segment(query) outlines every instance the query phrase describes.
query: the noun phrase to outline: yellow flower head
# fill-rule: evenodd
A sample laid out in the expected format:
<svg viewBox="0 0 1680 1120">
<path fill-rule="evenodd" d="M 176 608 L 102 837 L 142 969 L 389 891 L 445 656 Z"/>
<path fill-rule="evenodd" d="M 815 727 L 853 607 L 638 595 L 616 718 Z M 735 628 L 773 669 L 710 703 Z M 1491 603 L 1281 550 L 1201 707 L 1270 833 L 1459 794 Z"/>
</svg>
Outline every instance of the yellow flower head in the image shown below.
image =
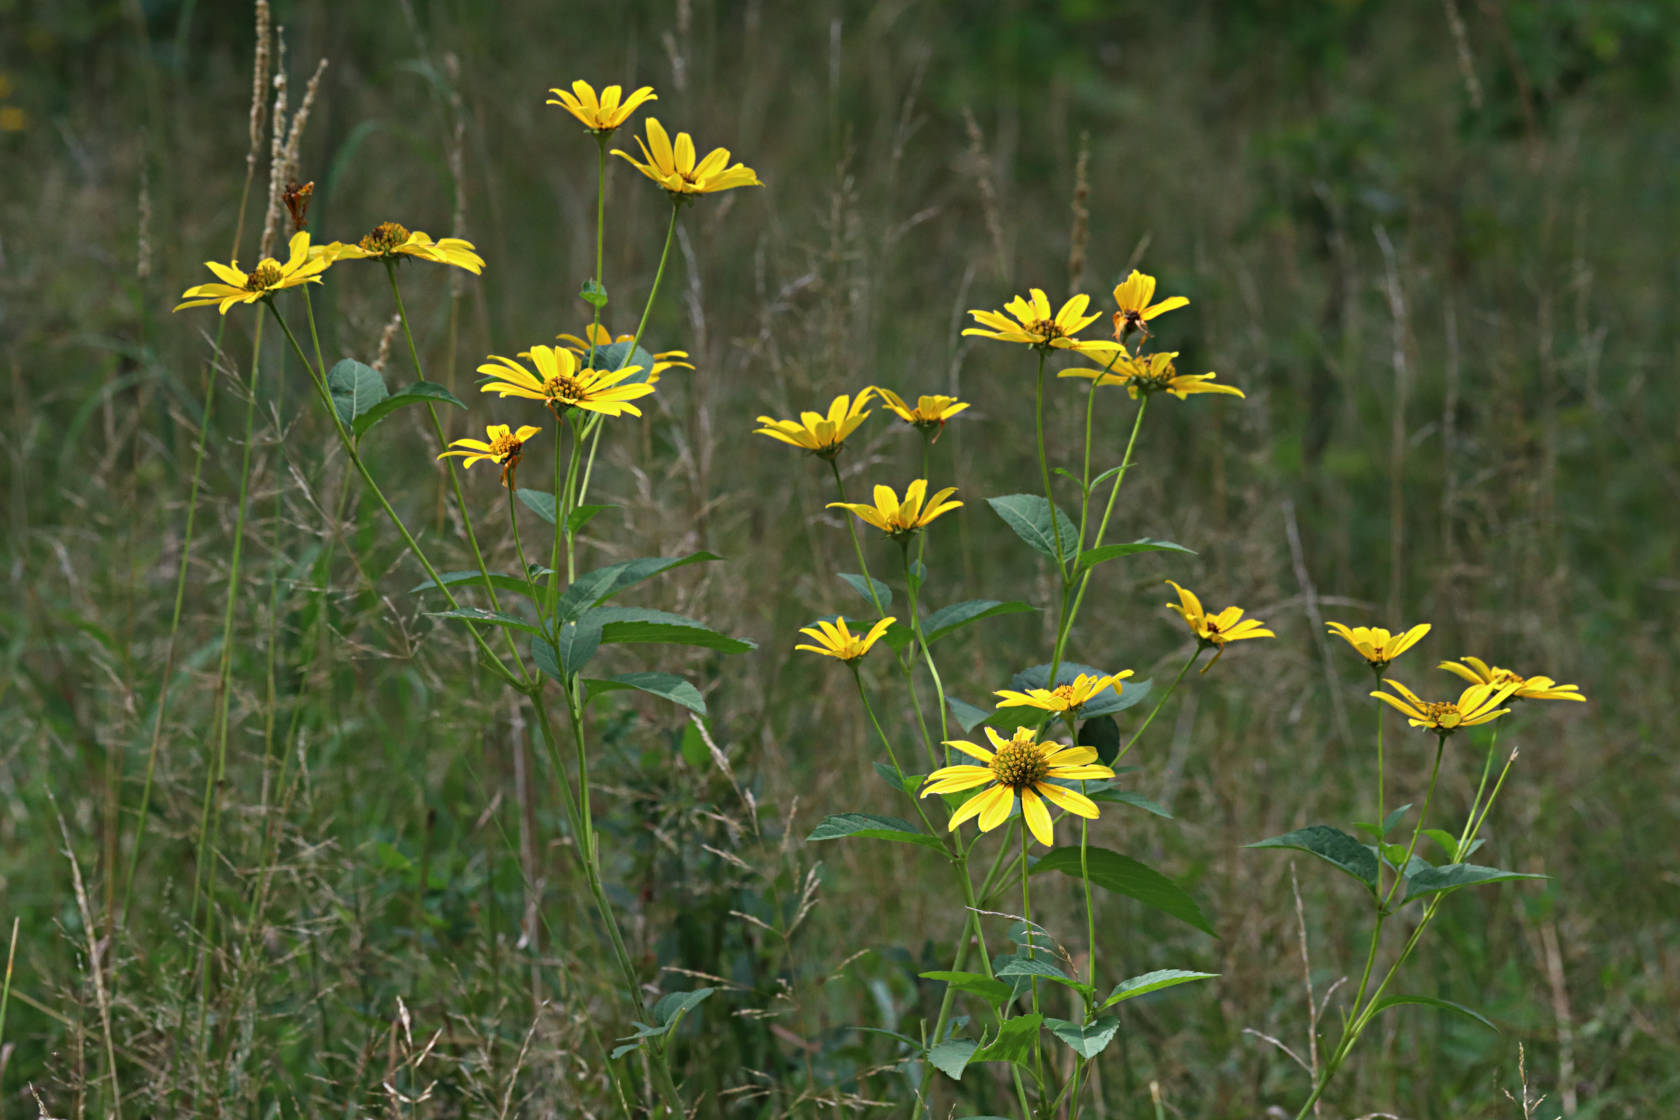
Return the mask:
<svg viewBox="0 0 1680 1120">
<path fill-rule="evenodd" d="M 1166 604 L 1169 608 L 1180 614 L 1204 647 L 1211 646 L 1217 649 L 1215 656 L 1201 671 L 1205 673 L 1222 654 L 1225 644 L 1234 641 L 1276 636 L 1258 619 L 1243 619 L 1244 610 L 1236 606 L 1229 606 L 1216 614 L 1210 615 L 1205 612 L 1198 597 L 1192 592 L 1169 579 L 1165 581 L 1174 587 L 1180 599 L 1178 604 Z"/>
<path fill-rule="evenodd" d="M 1022 726 L 1007 740 L 989 726 L 984 730 L 995 750 L 966 741 L 949 741 L 944 744 L 980 761 L 986 765 L 959 764 L 931 772 L 919 796 L 959 792 L 981 786 L 989 787 L 968 800 L 952 814 L 948 827 L 952 831 L 971 818 L 978 816 L 981 831 L 992 831 L 1008 819 L 1019 796 L 1024 822 L 1034 837 L 1047 846 L 1053 844 L 1052 825 L 1046 802 L 1086 819 L 1098 818 L 1098 806 L 1084 795 L 1053 782 L 1060 780 L 1089 780 L 1113 778 L 1114 770 L 1098 763 L 1095 748 L 1038 741 L 1033 730 Z"/>
<path fill-rule="evenodd" d="M 1517 686 L 1510 683 L 1497 685 L 1486 683 L 1473 684 L 1462 692 L 1457 701 L 1424 701 L 1398 680 L 1386 679 L 1383 683 L 1393 688 L 1395 693 L 1377 691 L 1370 694 L 1406 715 L 1411 726 L 1432 731 L 1444 737 L 1461 728 L 1487 723 L 1510 710 L 1499 706 L 1511 697 Z"/>
<path fill-rule="evenodd" d="M 931 499 L 926 499 L 927 479 L 917 479 L 908 485 L 901 503 L 891 486 L 877 485 L 873 489 L 874 504 L 836 502 L 828 503 L 828 508 L 842 508 L 850 511 L 867 523 L 895 537 L 901 537 L 921 529 L 943 514 L 962 506 L 963 502 L 947 500 L 956 492 L 956 487 L 949 487 L 935 493 Z"/>
<path fill-rule="evenodd" d="M 896 620 L 894 615 L 880 619 L 866 634 L 857 635 L 850 632 L 844 617 L 836 617 L 833 623 L 818 619 L 813 627 L 801 628 L 800 632 L 814 640 L 818 645 L 798 644 L 793 648 L 836 658 L 849 663 L 862 658 Z"/>
<path fill-rule="evenodd" d="M 687 132 L 678 133 L 674 145 L 656 118 L 649 117 L 646 122 L 647 141 L 636 138 L 644 159 L 640 161 L 623 151 L 614 149 L 612 154 L 620 156 L 662 187 L 678 201 L 691 200 L 694 196 L 748 186 L 762 186 L 754 171 L 741 163 L 729 164 L 730 151 L 718 147 L 697 162 L 695 145 Z"/>
<path fill-rule="evenodd" d="M 1173 363 L 1178 352 L 1158 352 L 1134 358 L 1123 356 L 1110 369 L 1077 368 L 1060 371 L 1058 376 L 1064 378 L 1083 378 L 1093 380 L 1097 386 L 1124 384 L 1132 398 L 1164 391 L 1183 400 L 1190 394 L 1203 393 L 1229 394 L 1244 398 L 1245 393 L 1233 386 L 1212 383 L 1217 374 L 1186 375 L 1178 373 Z"/>
<path fill-rule="evenodd" d="M 654 386 L 646 382 L 623 383 L 629 377 L 639 372 L 641 367 L 632 366 L 610 371 L 581 368 L 575 355 L 565 348 L 539 345 L 519 355 L 531 360 L 536 369 L 535 375 L 518 361 L 498 355 L 489 355 L 489 362 L 478 367 L 478 371 L 492 379 L 481 387 L 483 391 L 545 402 L 558 420 L 572 407 L 609 416 L 642 414 L 631 402 L 654 392 Z"/>
<path fill-rule="evenodd" d="M 539 433 L 540 429 L 533 426 L 522 426 L 515 432 L 507 425 L 487 425 L 487 442 L 465 437 L 449 443 L 449 449 L 438 455 L 438 459 L 453 456 L 463 457 L 463 466 L 469 468 L 479 461 L 490 460 L 502 465 L 501 482 L 505 485 L 511 485 L 513 476 L 521 457 L 524 443 Z"/>
<path fill-rule="evenodd" d="M 622 97 L 622 87 L 616 84 L 605 87 L 598 97 L 593 87 L 586 80 L 574 80 L 569 91 L 558 88 L 549 89 L 552 97 L 544 103 L 563 107 L 593 133 L 604 136 L 610 134 L 623 124 L 636 109 L 646 102 L 658 99 L 650 87 L 640 87 L 626 98 Z"/>
<path fill-rule="evenodd" d="M 427 233 L 409 230 L 398 222 L 382 222 L 355 244 L 333 242 L 319 247 L 316 253 L 331 260 L 367 259 L 394 261 L 407 257 L 459 267 L 476 275 L 481 274 L 485 262 L 476 252 L 472 243 L 460 238 L 444 238 L 435 242 Z"/>
<path fill-rule="evenodd" d="M 1326 622 L 1328 629 L 1340 636 L 1361 655 L 1374 670 L 1380 673 L 1394 660 L 1429 632 L 1432 626 L 1427 623 L 1419 624 L 1402 633 L 1392 635 L 1384 628 L 1364 627 L 1350 628 L 1338 622 Z"/>
<path fill-rule="evenodd" d="M 1166 312 L 1188 305 L 1188 299 L 1181 296 L 1170 297 L 1151 305 L 1157 283 L 1156 278 L 1134 269 L 1126 280 L 1113 290 L 1113 297 L 1118 309 L 1113 316 L 1114 337 L 1119 342 L 1128 331 L 1135 330 L 1148 337 L 1147 322 Z"/>
<path fill-rule="evenodd" d="M 182 301 L 173 310 L 215 305 L 223 315 L 236 303 L 252 303 L 265 298 L 276 291 L 310 282 L 320 283 L 320 275 L 334 262 L 311 253 L 309 233 L 300 231 L 290 239 L 288 260 L 284 263 L 265 257 L 249 274 L 239 270 L 236 260 L 226 265 L 212 261 L 204 263 L 220 281 L 196 285 L 183 292 Z"/>
<path fill-rule="evenodd" d="M 1081 673 L 1071 683 L 1060 685 L 1053 689 L 1035 688 L 1026 691 L 998 690 L 994 694 L 1001 698 L 996 705 L 998 709 L 1022 706 L 1032 707 L 1055 713 L 1076 711 L 1100 693 L 1112 687 L 1116 695 L 1122 691 L 1121 682 L 1134 674 L 1131 669 L 1117 674 L 1105 676 L 1093 676 Z"/>
<path fill-rule="evenodd" d="M 594 350 L 618 343 L 628 343 L 634 340 L 634 335 L 622 334 L 614 337 L 601 324 L 591 323 L 584 328 L 584 336 L 562 333 L 555 337 L 582 361 L 586 362 Z M 646 379 L 648 385 L 657 385 L 661 374 L 666 370 L 676 368 L 694 369 L 687 352 L 682 349 L 652 354 L 654 361 Z"/>
<path fill-rule="evenodd" d="M 1090 300 L 1084 293 L 1073 296 L 1052 315 L 1048 298 L 1042 289 L 1032 288 L 1028 297 L 1017 295 L 1006 304 L 1003 312 L 973 309 L 968 312 L 980 326 L 965 328 L 961 334 L 1027 345 L 1041 350 L 1065 349 L 1106 360 L 1120 349 L 1116 343 L 1079 339 L 1073 336 L 1099 318 L 1099 314 L 1085 314 Z"/>
<path fill-rule="evenodd" d="M 1439 668 L 1449 671 L 1471 683 L 1501 686 L 1512 684 L 1515 688 L 1510 695 L 1512 699 L 1552 699 L 1585 702 L 1585 698 L 1575 684 L 1559 685 L 1551 678 L 1544 676 L 1523 677 L 1507 669 L 1490 665 L 1475 657 L 1467 656 L 1460 662 L 1447 661 L 1440 664 Z"/>
<path fill-rule="evenodd" d="M 879 394 L 885 406 L 905 421 L 924 433 L 932 433 L 930 442 L 936 441 L 949 417 L 970 407 L 969 403 L 960 401 L 953 397 L 941 395 L 922 395 L 914 408 L 907 406 L 904 400 L 891 390 L 876 386 L 875 391 Z"/>
<path fill-rule="evenodd" d="M 757 417 L 758 423 L 765 426 L 754 430 L 756 434 L 761 434 L 832 460 L 843 447 L 844 442 L 861 424 L 870 413 L 864 409 L 876 391 L 873 387 L 867 387 L 853 398 L 842 393 L 833 400 L 826 415 L 812 411 L 802 412 L 799 420 L 778 420 L 768 416 Z"/>
</svg>

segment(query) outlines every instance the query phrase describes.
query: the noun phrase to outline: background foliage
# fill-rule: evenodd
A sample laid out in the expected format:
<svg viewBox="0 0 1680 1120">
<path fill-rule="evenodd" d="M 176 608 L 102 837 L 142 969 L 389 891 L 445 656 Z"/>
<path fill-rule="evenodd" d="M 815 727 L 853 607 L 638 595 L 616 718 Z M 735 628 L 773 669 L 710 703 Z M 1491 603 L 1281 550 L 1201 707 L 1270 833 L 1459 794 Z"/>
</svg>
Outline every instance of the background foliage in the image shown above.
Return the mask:
<svg viewBox="0 0 1680 1120">
<path fill-rule="evenodd" d="M 901 1100 L 894 1044 L 848 1023 L 912 1032 L 936 999 L 901 946 L 953 922 L 910 889 L 925 856 L 800 841 L 823 811 L 887 802 L 842 675 L 790 654 L 795 626 L 849 603 L 832 571 L 848 566 L 820 476 L 748 426 L 871 382 L 976 401 L 938 445 L 965 497 L 1005 492 L 1033 474 L 1015 355 L 960 340 L 961 315 L 1031 285 L 1102 292 L 1139 263 L 1194 305 L 1162 323 L 1162 346 L 1248 390 L 1246 404 L 1153 412 L 1115 537 L 1164 536 L 1199 550 L 1191 565 L 1148 557 L 1101 570 L 1075 660 L 1149 671 L 1183 656 L 1159 580 L 1172 573 L 1273 623 L 1274 648 L 1234 651 L 1141 751 L 1135 787 L 1175 813 L 1104 824 L 1197 892 L 1218 939 L 1113 900 L 1131 972 L 1173 963 L 1224 976 L 1131 1009 L 1103 1089 L 1114 1115 L 1148 1115 L 1151 1081 L 1177 1115 L 1236 1118 L 1300 1098 L 1306 1078 L 1255 1032 L 1305 1048 L 1304 978 L 1287 861 L 1238 844 L 1360 809 L 1372 759 L 1349 713 L 1368 677 L 1328 648 L 1317 620 L 1436 625 L 1424 657 L 1470 654 L 1579 683 L 1594 703 L 1526 708 L 1512 730 L 1524 753 L 1489 833 L 1500 864 L 1556 878 L 1457 898 L 1442 915 L 1437 994 L 1483 1008 L 1503 1034 L 1427 1012 L 1391 1017 L 1334 1094 L 1346 1114 L 1513 1116 L 1518 1042 L 1545 1115 L 1635 1116 L 1680 1096 L 1674 791 L 1667 703 L 1676 694 L 1676 244 L 1680 10 L 1672 0 L 1448 0 L 1439 6 L 1291 0 L 1161 6 L 1122 4 L 325 4 L 279 4 L 295 98 L 317 57 L 332 60 L 304 145 L 318 236 L 352 239 L 382 219 L 473 239 L 490 264 L 482 280 L 407 282 L 431 377 L 463 388 L 475 361 L 582 325 L 577 283 L 591 271 L 592 151 L 543 92 L 575 76 L 655 84 L 660 118 L 737 152 L 770 184 L 691 211 L 650 340 L 694 353 L 698 372 L 667 374 L 648 422 L 615 437 L 599 486 L 639 556 L 711 549 L 729 560 L 669 576 L 662 601 L 758 640 L 757 654 L 692 664 L 713 712 L 706 734 L 668 707 L 625 704 L 597 780 L 634 951 L 724 989 L 686 1025 L 679 1068 L 721 1116 L 805 1113 L 802 1100 Z M 34 4 L 3 1 L 0 232 L 0 364 L 10 381 L 5 468 L 7 596 L 0 625 L 0 916 L 21 929 L 0 1069 L 0 1112 L 103 1113 L 102 1002 L 129 1100 L 263 1116 L 371 1113 L 436 1082 L 421 1114 L 562 1114 L 608 1108 L 589 1007 L 601 964 L 569 950 L 588 941 L 523 722 L 473 670 L 464 638 L 425 615 L 395 539 L 370 511 L 328 555 L 344 468 L 302 382 L 267 352 L 235 671 L 236 750 L 223 786 L 217 905 L 237 934 L 205 1017 L 197 1019 L 187 897 L 233 518 L 239 361 L 210 366 L 206 319 L 166 314 L 206 258 L 226 258 L 244 163 L 251 41 L 249 9 L 187 1 Z M 203 377 L 224 378 L 151 817 L 131 901 L 121 892 L 163 666 Z M 975 502 L 935 530 L 929 561 L 956 597 L 1048 598 L 1037 572 Z M 619 168 L 608 321 L 621 330 L 652 276 L 665 203 Z M 411 415 L 381 427 L 381 473 L 413 522 L 447 533 L 432 447 Z M 331 354 L 373 358 L 388 313 L 378 285 L 340 281 L 318 302 Z M 966 631 L 958 664 L 971 702 L 1020 667 L 1010 647 L 1050 621 L 1022 615 Z M 910 439 L 878 419 L 844 459 L 849 472 L 911 476 Z M 1358 952 L 1327 925 L 1306 930 L 1319 998 Z M 1089 244 L 1070 266 L 1074 166 L 1088 143 Z M 1329 922 L 1346 890 L 1303 866 L 1300 889 Z M 1429 761 L 1421 739 L 1392 764 L 1419 783 Z M 1469 764 L 1444 778 L 1443 795 L 1468 800 Z M 230 354 L 242 354 L 254 314 L 230 322 Z"/>
</svg>

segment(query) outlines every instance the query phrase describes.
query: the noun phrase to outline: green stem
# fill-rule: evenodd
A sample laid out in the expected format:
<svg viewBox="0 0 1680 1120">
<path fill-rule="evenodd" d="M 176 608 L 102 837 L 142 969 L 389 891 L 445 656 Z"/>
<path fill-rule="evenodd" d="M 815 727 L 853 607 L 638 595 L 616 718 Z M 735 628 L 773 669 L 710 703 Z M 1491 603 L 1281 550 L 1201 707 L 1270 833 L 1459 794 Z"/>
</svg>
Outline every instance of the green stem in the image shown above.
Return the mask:
<svg viewBox="0 0 1680 1120">
<path fill-rule="evenodd" d="M 949 732 L 946 700 L 941 677 L 934 661 L 919 618 L 918 601 L 919 589 L 909 557 L 908 541 L 901 541 L 901 550 L 910 610 L 910 620 L 914 641 L 921 651 L 936 692 L 942 744 L 950 738 Z M 922 546 L 925 542 L 925 534 L 918 534 L 918 555 L 915 566 L 925 571 L 921 563 Z"/>
<path fill-rule="evenodd" d="M 1170 686 L 1161 696 L 1147 718 L 1136 730 L 1123 748 L 1118 753 L 1114 761 L 1116 764 L 1125 757 L 1151 724 L 1180 683 L 1188 671 L 1195 663 L 1205 647 L 1198 643 L 1191 656 L 1181 668 Z"/>
<path fill-rule="evenodd" d="M 1035 959 L 1036 932 L 1031 918 L 1030 893 L 1030 867 L 1028 857 L 1029 831 L 1026 824 L 1024 803 L 1020 832 L 1020 853 L 1021 879 L 1024 932 L 1027 943 L 1027 960 Z M 1035 1035 L 1034 1048 L 1034 1076 L 1042 1094 L 1044 1081 L 1042 1049 Z M 1037 975 L 1030 980 L 1032 999 L 1032 1010 L 1035 1015 L 1041 1015 Z"/>
<path fill-rule="evenodd" d="M 1039 348 L 1035 396 L 1035 425 L 1037 454 L 1043 487 L 1048 505 L 1047 515 L 1052 526 L 1055 555 L 1060 579 L 1066 581 L 1067 572 L 1059 524 L 1051 484 L 1046 453 L 1043 410 L 1046 351 Z"/>
<path fill-rule="evenodd" d="M 509 518 L 521 572 L 528 588 L 531 597 L 539 612 L 539 623 L 542 619 L 542 603 L 531 574 L 531 570 L 523 548 L 516 510 L 514 481 L 511 472 L 506 488 Z"/>
<path fill-rule="evenodd" d="M 618 369 L 628 365 L 635 353 L 646 326 L 660 286 L 673 240 L 681 204 L 674 202 L 666 236 L 652 285 L 635 333 L 628 349 Z"/>
<path fill-rule="evenodd" d="M 605 290 L 604 279 L 604 211 L 606 160 L 608 135 L 597 135 L 598 163 L 595 281 L 603 294 Z M 601 317 L 601 307 L 599 303 L 591 303 L 594 310 L 591 329 L 585 341 L 588 346 L 594 347 L 595 328 L 599 326 Z"/>
<path fill-rule="evenodd" d="M 1476 821 L 1482 795 L 1491 771 L 1492 763 L 1497 746 L 1498 730 L 1496 725 L 1492 732 L 1492 738 L 1485 757 L 1484 766 L 1466 823 L 1459 839 L 1457 852 L 1453 855 L 1456 862 L 1462 862 L 1465 857 L 1464 847 L 1468 840 L 1472 826 Z"/>
<path fill-rule="evenodd" d="M 885 734 L 862 683 L 856 661 L 847 663 L 852 672 L 853 678 L 867 715 L 891 762 L 903 790 L 909 799 L 930 835 L 939 838 L 941 834 L 926 813 L 921 798 L 903 786 L 904 771 L 898 760 L 890 738 Z"/>
</svg>

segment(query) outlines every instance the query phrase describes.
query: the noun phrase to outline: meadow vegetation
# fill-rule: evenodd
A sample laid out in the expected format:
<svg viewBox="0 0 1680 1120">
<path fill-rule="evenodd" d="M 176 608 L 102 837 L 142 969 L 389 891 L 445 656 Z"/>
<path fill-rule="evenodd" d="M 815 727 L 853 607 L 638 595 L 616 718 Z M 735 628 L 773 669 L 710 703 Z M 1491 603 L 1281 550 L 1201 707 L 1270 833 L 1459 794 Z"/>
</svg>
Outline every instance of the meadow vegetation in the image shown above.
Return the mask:
<svg viewBox="0 0 1680 1120">
<path fill-rule="evenodd" d="M 1674 788 L 1665 702 L 1677 692 L 1675 221 L 1680 7 L 1671 0 L 1316 4 L 922 4 L 201 4 L 13 7 L 0 57 L 0 351 L 11 387 L 5 465 L 7 600 L 0 616 L 0 1116 L 542 1116 L 1647 1117 L 1680 1100 Z"/>
</svg>

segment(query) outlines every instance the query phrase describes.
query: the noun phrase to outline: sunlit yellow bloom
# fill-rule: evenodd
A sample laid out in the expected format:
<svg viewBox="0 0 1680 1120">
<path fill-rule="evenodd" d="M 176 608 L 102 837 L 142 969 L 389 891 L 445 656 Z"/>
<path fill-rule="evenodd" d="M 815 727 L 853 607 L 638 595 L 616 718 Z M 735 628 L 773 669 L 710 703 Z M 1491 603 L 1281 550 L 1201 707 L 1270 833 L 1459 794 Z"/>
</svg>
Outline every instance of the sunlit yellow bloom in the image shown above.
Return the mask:
<svg viewBox="0 0 1680 1120">
<path fill-rule="evenodd" d="M 1365 659 L 1372 668 L 1380 672 L 1430 631 L 1431 625 L 1427 623 L 1417 624 L 1405 632 L 1391 635 L 1387 629 L 1371 627 L 1350 628 L 1340 622 L 1326 622 L 1328 629 L 1342 637 Z"/>
<path fill-rule="evenodd" d="M 959 764 L 931 772 L 919 796 L 959 792 L 985 785 L 990 787 L 968 800 L 952 814 L 948 827 L 951 831 L 977 815 L 982 832 L 993 830 L 1007 820 L 1019 795 L 1024 821 L 1034 837 L 1046 846 L 1053 844 L 1052 823 L 1046 802 L 1086 819 L 1097 819 L 1098 807 L 1087 796 L 1053 782 L 1057 780 L 1089 780 L 1113 778 L 1114 770 L 1098 763 L 1095 748 L 1037 741 L 1034 730 L 1020 726 L 1012 738 L 1007 740 L 989 726 L 984 729 L 995 750 L 966 741 L 949 741 L 944 744 L 981 761 L 986 765 Z"/>
<path fill-rule="evenodd" d="M 799 420 L 778 420 L 768 416 L 759 416 L 756 421 L 765 427 L 755 429 L 755 434 L 762 434 L 829 459 L 836 457 L 846 440 L 870 413 L 864 408 L 876 391 L 873 387 L 867 387 L 854 398 L 843 394 L 834 399 L 826 415 L 812 411 L 802 412 Z"/>
<path fill-rule="evenodd" d="M 956 487 L 948 487 L 935 493 L 931 499 L 926 499 L 927 479 L 916 479 L 908 485 L 901 503 L 892 487 L 877 484 L 873 490 L 874 504 L 838 502 L 828 503 L 828 508 L 840 508 L 848 510 L 870 525 L 896 537 L 915 532 L 946 512 L 961 507 L 963 502 L 947 500 L 956 492 Z"/>
<path fill-rule="evenodd" d="M 456 439 L 449 444 L 449 449 L 438 455 L 438 459 L 451 456 L 463 457 L 463 466 L 469 468 L 478 461 L 491 460 L 502 466 L 501 480 L 504 485 L 510 485 L 510 480 L 520 460 L 524 443 L 540 433 L 540 429 L 533 426 L 522 426 L 515 432 L 507 425 L 487 425 L 488 441 L 466 438 Z"/>
<path fill-rule="evenodd" d="M 1276 636 L 1262 621 L 1255 619 L 1243 619 L 1244 610 L 1233 605 L 1213 615 L 1207 614 L 1195 594 L 1169 579 L 1165 581 L 1174 587 L 1180 599 L 1178 604 L 1166 604 L 1169 608 L 1180 614 L 1204 647 L 1211 646 L 1217 650 L 1214 658 L 1201 670 L 1205 673 L 1217 661 L 1227 642 Z"/>
<path fill-rule="evenodd" d="M 578 79 L 571 84 L 570 92 L 559 88 L 549 89 L 553 96 L 544 103 L 562 106 L 592 132 L 601 135 L 610 134 L 623 124 L 636 109 L 646 102 L 658 99 L 650 87 L 640 87 L 627 98 L 622 97 L 622 87 L 617 84 L 606 86 L 598 97 L 593 87 L 586 81 Z"/>
<path fill-rule="evenodd" d="M 474 274 L 481 274 L 485 262 L 476 252 L 473 244 L 463 239 L 448 237 L 435 241 L 425 232 L 411 231 L 397 222 L 382 222 L 355 244 L 334 242 L 318 247 L 317 254 L 331 260 L 370 259 L 386 261 L 407 257 L 459 267 Z"/>
<path fill-rule="evenodd" d="M 716 148 L 697 162 L 695 145 L 687 132 L 678 133 L 674 145 L 656 118 L 649 117 L 646 122 L 647 141 L 636 138 L 644 159 L 640 161 L 623 151 L 614 149 L 612 154 L 620 156 L 679 200 L 702 194 L 713 193 L 746 186 L 762 186 L 754 171 L 741 163 L 729 164 L 730 152 L 724 148 Z"/>
<path fill-rule="evenodd" d="M 1024 692 L 1012 690 L 997 690 L 994 695 L 1002 698 L 996 704 L 997 708 L 1028 706 L 1056 713 L 1076 711 L 1100 693 L 1112 687 L 1117 695 L 1123 690 L 1120 682 L 1134 675 L 1131 669 L 1117 674 L 1104 676 L 1078 675 L 1073 682 L 1060 685 L 1053 689 L 1033 688 Z"/>
<path fill-rule="evenodd" d="M 1005 306 L 1003 312 L 976 309 L 968 312 L 980 326 L 965 328 L 962 334 L 1027 345 L 1040 349 L 1065 349 L 1105 360 L 1121 349 L 1113 342 L 1079 339 L 1073 336 L 1099 318 L 1100 314 L 1085 314 L 1090 301 L 1088 295 L 1078 294 L 1067 300 L 1053 316 L 1048 298 L 1042 289 L 1032 288 L 1029 297 L 1015 296 Z"/>
<path fill-rule="evenodd" d="M 558 341 L 563 342 L 579 359 L 587 360 L 593 350 L 614 344 L 631 342 L 635 337 L 629 333 L 614 337 L 600 324 L 592 323 L 585 327 L 585 333 L 593 342 L 593 346 L 581 336 L 563 333 L 556 336 Z M 682 349 L 652 354 L 654 361 L 646 379 L 648 384 L 657 385 L 660 375 L 666 370 L 673 368 L 694 369 L 687 352 Z"/>
<path fill-rule="evenodd" d="M 1126 280 L 1113 290 L 1113 297 L 1118 309 L 1113 316 L 1114 338 L 1120 341 L 1129 330 L 1136 330 L 1148 336 L 1147 322 L 1166 312 L 1188 305 L 1189 301 L 1186 297 L 1176 296 L 1151 304 L 1157 284 L 1156 278 L 1134 269 Z"/>
<path fill-rule="evenodd" d="M 236 260 L 226 265 L 211 260 L 204 263 L 220 281 L 196 285 L 183 292 L 182 301 L 173 310 L 215 305 L 223 315 L 236 303 L 252 303 L 265 298 L 276 291 L 310 282 L 320 283 L 320 274 L 334 262 L 311 254 L 309 233 L 300 231 L 290 239 L 288 261 L 282 263 L 272 258 L 265 258 L 249 273 L 240 271 Z"/>
<path fill-rule="evenodd" d="M 1157 352 L 1135 358 L 1123 356 L 1108 369 L 1076 368 L 1060 371 L 1057 376 L 1064 378 L 1083 378 L 1092 380 L 1098 385 L 1124 385 L 1131 397 L 1165 391 L 1181 399 L 1196 393 L 1215 393 L 1244 397 L 1245 393 L 1233 386 L 1212 383 L 1217 374 L 1179 375 L 1173 362 L 1178 352 Z"/>
<path fill-rule="evenodd" d="M 851 633 L 844 617 L 836 617 L 833 623 L 818 619 L 813 627 L 801 628 L 800 632 L 814 640 L 818 645 L 798 644 L 793 648 L 837 658 L 848 663 L 862 658 L 896 620 L 892 615 L 881 619 L 866 634 L 858 635 Z"/>
<path fill-rule="evenodd" d="M 654 386 L 646 382 L 622 383 L 641 369 L 637 365 L 609 371 L 580 367 L 575 355 L 565 348 L 539 345 L 519 355 L 530 359 L 536 370 L 535 375 L 517 360 L 490 354 L 488 363 L 479 366 L 477 371 L 494 380 L 481 386 L 482 391 L 540 401 L 547 404 L 558 420 L 571 407 L 611 416 L 628 415 L 641 416 L 640 410 L 630 402 L 653 393 Z"/>
<path fill-rule="evenodd" d="M 1585 702 L 1585 698 L 1575 684 L 1559 685 L 1552 678 L 1544 676 L 1523 677 L 1507 669 L 1490 665 L 1475 657 L 1467 656 L 1460 662 L 1448 661 L 1440 663 L 1439 668 L 1446 670 L 1474 684 L 1487 684 L 1501 686 L 1512 683 L 1516 686 L 1511 695 L 1511 699 L 1553 699 Z"/>
<path fill-rule="evenodd" d="M 1497 685 L 1485 683 L 1474 684 L 1464 690 L 1457 701 L 1424 701 L 1398 680 L 1386 679 L 1383 683 L 1393 688 L 1397 694 L 1379 691 L 1369 694 L 1393 707 L 1406 716 L 1410 725 L 1443 735 L 1451 734 L 1459 728 L 1487 723 L 1510 710 L 1499 706 L 1512 696 L 1517 686 L 1511 683 Z"/>
<path fill-rule="evenodd" d="M 921 395 L 914 408 L 910 407 L 895 393 L 887 388 L 875 387 L 884 404 L 903 420 L 925 433 L 932 432 L 931 442 L 936 440 L 950 417 L 970 407 L 969 403 L 944 395 Z"/>
</svg>

